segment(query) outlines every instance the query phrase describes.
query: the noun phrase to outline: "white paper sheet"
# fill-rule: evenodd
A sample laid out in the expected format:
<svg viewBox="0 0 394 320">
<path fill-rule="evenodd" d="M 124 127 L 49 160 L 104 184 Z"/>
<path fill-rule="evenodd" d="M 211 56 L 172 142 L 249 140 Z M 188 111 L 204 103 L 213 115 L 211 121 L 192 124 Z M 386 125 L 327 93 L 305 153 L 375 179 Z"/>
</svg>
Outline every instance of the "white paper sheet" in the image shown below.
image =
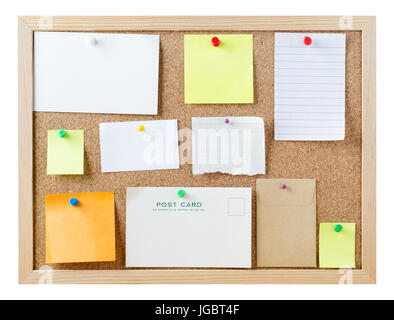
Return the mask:
<svg viewBox="0 0 394 320">
<path fill-rule="evenodd" d="M 153 35 L 65 32 L 34 32 L 34 98 L 34 111 L 63 112 L 111 113 L 124 114 L 157 114 L 158 93 L 159 55 L 159 35 Z"/>
<path fill-rule="evenodd" d="M 170 187 L 168 188 L 127 188 L 126 245 L 126 267 L 181 267 L 232 268 L 251 268 L 251 188 L 179 188 Z M 177 193 L 179 189 L 185 190 L 186 194 L 183 198 L 178 198 Z"/>
<path fill-rule="evenodd" d="M 300 33 L 275 33 L 275 140 L 343 140 L 345 136 L 345 68 L 346 46 L 346 34 L 320 34 L 314 33 L 310 34 Z M 304 44 L 304 39 L 307 35 L 312 39 L 312 44 L 308 46 Z"/>
<path fill-rule="evenodd" d="M 234 175 L 248 175 L 265 174 L 265 141 L 264 122 L 262 118 L 254 117 L 211 117 L 207 118 L 192 118 L 192 134 L 193 174 L 200 174 L 217 172 L 226 173 Z M 224 122 L 228 119 L 229 123 Z"/>
<path fill-rule="evenodd" d="M 177 120 L 156 120 L 154 121 L 116 122 L 108 123 L 100 123 L 100 134 L 101 166 L 102 172 L 138 171 L 145 170 L 178 169 L 179 165 L 178 137 Z M 140 132 L 138 129 L 140 125 L 144 126 L 144 131 Z"/>
</svg>

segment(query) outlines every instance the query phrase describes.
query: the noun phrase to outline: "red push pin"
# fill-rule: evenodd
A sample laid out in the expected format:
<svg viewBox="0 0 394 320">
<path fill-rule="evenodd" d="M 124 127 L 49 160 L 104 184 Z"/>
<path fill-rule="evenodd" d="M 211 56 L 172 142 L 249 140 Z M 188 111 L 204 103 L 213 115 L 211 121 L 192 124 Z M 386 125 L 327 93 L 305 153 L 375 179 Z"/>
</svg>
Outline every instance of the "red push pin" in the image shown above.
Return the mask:
<svg viewBox="0 0 394 320">
<path fill-rule="evenodd" d="M 214 47 L 218 47 L 220 45 L 220 41 L 218 37 L 213 37 L 212 39 L 212 43 Z"/>
<path fill-rule="evenodd" d="M 308 36 L 307 35 L 304 39 L 304 44 L 308 46 L 312 44 L 312 39 Z"/>
</svg>

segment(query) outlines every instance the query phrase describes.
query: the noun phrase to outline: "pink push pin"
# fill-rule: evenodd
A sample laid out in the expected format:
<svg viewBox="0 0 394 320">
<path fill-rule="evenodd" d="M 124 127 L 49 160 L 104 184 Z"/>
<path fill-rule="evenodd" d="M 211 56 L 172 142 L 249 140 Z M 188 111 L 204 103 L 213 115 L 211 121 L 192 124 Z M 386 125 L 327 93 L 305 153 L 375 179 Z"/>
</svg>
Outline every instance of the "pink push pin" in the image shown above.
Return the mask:
<svg viewBox="0 0 394 320">
<path fill-rule="evenodd" d="M 231 121 L 229 119 L 225 119 L 225 123 L 227 124 Z"/>
<path fill-rule="evenodd" d="M 286 189 L 287 188 L 286 184 L 284 184 L 280 187 L 283 189 Z"/>
</svg>

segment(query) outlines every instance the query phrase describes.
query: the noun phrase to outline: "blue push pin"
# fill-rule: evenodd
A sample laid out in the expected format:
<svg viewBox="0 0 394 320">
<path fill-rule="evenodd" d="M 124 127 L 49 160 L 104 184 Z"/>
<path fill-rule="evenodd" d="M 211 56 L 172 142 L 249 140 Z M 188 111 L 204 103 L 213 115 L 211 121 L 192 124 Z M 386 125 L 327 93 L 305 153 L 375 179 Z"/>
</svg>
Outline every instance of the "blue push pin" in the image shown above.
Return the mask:
<svg viewBox="0 0 394 320">
<path fill-rule="evenodd" d="M 78 200 L 75 198 L 71 198 L 69 201 L 72 206 L 77 206 L 78 204 Z"/>
</svg>

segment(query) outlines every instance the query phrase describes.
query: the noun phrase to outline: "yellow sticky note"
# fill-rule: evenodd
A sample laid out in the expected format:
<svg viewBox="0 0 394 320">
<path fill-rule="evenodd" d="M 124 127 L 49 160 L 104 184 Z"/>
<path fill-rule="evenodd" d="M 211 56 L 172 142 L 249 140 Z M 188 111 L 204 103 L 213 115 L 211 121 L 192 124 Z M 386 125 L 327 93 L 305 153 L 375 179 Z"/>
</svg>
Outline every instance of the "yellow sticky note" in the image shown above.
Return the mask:
<svg viewBox="0 0 394 320">
<path fill-rule="evenodd" d="M 319 242 L 319 262 L 320 268 L 355 268 L 355 223 L 320 223 Z M 334 231 L 334 226 L 339 224 L 344 228 L 339 232 Z"/>
<path fill-rule="evenodd" d="M 184 60 L 185 104 L 198 104 L 253 103 L 253 35 L 249 34 L 217 34 L 213 35 L 184 35 Z M 220 45 L 216 47 L 212 44 L 212 37 L 217 37 L 220 41 Z"/>
<path fill-rule="evenodd" d="M 90 262 L 109 261 L 115 261 L 115 225 L 114 192 L 95 192 L 93 193 L 80 193 L 48 195 L 45 198 L 46 212 L 46 263 L 54 263 Z M 70 201 L 71 197 L 77 199 L 79 203 L 75 206 L 71 206 Z"/>
<path fill-rule="evenodd" d="M 47 175 L 75 175 L 84 173 L 84 130 L 65 130 L 66 134 L 63 138 L 59 134 L 59 130 L 48 130 L 47 168 Z"/>
</svg>

